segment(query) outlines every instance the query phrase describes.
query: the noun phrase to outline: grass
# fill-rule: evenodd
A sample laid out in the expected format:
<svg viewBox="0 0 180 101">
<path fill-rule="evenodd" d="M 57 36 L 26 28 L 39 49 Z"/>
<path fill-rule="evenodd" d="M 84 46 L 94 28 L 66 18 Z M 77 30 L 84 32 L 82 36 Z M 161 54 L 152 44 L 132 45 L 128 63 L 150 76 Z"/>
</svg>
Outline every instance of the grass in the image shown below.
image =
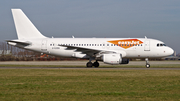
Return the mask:
<svg viewBox="0 0 180 101">
<path fill-rule="evenodd" d="M 77 101 L 75 100 L 82 101 L 87 100 L 91 101 L 93 100 L 98 101 L 105 100 L 109 101 L 110 100 L 125 100 L 136 101 L 143 100 L 141 101 L 147 100 L 151 101 L 152 100 L 168 100 L 175 101 L 180 100 L 180 70 L 117 70 L 107 69 L 105 70 L 95 69 L 90 69 L 0 69 L 0 100 L 7 101 L 27 100 L 31 101 L 33 100 L 37 101 L 48 100 L 57 101 L 62 100 Z"/>
</svg>

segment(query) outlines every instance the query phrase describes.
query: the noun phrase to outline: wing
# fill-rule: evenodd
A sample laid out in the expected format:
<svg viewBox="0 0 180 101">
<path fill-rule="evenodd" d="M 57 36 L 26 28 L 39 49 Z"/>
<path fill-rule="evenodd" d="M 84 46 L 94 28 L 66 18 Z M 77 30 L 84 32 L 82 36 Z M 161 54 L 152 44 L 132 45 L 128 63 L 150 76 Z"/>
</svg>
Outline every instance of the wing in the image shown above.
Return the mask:
<svg viewBox="0 0 180 101">
<path fill-rule="evenodd" d="M 110 53 L 116 53 L 112 51 L 108 51 L 99 49 L 88 48 L 82 47 L 73 46 L 65 45 L 57 45 L 60 46 L 66 47 L 66 50 L 75 50 L 75 52 L 83 52 L 81 53 L 86 54 L 92 57 L 96 57 L 101 54 Z"/>
</svg>

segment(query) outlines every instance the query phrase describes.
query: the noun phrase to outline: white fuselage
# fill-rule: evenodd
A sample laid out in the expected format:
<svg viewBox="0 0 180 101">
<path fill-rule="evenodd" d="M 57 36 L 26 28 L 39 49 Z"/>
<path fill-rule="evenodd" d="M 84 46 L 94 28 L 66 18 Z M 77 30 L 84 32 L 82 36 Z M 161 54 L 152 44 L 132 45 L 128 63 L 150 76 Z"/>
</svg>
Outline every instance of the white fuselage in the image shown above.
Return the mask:
<svg viewBox="0 0 180 101">
<path fill-rule="evenodd" d="M 163 42 L 158 40 L 153 39 L 137 38 L 44 38 L 42 39 L 32 39 L 27 40 L 26 38 L 26 41 L 32 42 L 32 44 L 23 48 L 27 49 L 43 53 L 48 54 L 57 55 L 55 56 L 71 57 L 84 58 L 88 58 L 88 56 L 87 55 L 82 53 L 83 52 L 76 52 L 76 49 L 68 49 L 65 46 L 69 46 L 75 47 L 84 48 L 95 50 L 106 51 L 112 51 L 117 53 L 121 53 L 123 58 L 152 58 L 169 56 L 169 55 L 173 54 L 173 50 L 169 47 L 165 46 L 157 46 L 157 44 L 163 44 Z M 128 44 L 128 42 L 123 44 L 114 44 L 107 41 L 118 40 L 128 40 L 130 39 L 137 39 L 141 41 L 143 43 L 139 44 L 135 44 L 131 43 Z M 120 45 L 129 46 L 128 48 L 121 47 Z M 66 45 L 64 46 L 60 46 L 62 45 Z"/>
</svg>

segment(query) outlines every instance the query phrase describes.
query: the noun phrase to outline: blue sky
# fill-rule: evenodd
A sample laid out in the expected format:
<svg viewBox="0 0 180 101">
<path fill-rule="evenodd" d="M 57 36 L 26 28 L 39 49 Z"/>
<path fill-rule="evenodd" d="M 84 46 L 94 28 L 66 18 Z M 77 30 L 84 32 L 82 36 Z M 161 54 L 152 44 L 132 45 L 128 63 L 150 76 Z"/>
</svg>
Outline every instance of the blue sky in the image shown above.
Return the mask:
<svg viewBox="0 0 180 101">
<path fill-rule="evenodd" d="M 110 37 L 121 38 L 128 37 L 134 38 L 147 36 L 149 38 L 154 38 L 162 41 L 179 53 L 180 53 L 180 41 L 179 43 L 180 35 L 180 0 L 2 0 L 0 3 L 0 41 L 3 41 L 7 39 L 16 39 L 17 37 L 11 12 L 10 8 L 18 8 L 22 9 L 29 18 L 39 30 L 43 35 L 50 37 L 71 37 L 72 35 L 76 37 Z"/>
</svg>

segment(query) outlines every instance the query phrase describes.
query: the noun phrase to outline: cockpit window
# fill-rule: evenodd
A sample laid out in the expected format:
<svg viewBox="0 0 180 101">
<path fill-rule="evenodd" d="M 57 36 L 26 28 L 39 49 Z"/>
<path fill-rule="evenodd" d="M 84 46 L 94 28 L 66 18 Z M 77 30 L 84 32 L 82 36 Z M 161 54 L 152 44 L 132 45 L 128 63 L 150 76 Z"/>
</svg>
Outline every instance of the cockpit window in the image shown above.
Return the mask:
<svg viewBox="0 0 180 101">
<path fill-rule="evenodd" d="M 158 43 L 157 46 L 158 47 L 166 46 L 166 45 L 162 43 Z"/>
</svg>

